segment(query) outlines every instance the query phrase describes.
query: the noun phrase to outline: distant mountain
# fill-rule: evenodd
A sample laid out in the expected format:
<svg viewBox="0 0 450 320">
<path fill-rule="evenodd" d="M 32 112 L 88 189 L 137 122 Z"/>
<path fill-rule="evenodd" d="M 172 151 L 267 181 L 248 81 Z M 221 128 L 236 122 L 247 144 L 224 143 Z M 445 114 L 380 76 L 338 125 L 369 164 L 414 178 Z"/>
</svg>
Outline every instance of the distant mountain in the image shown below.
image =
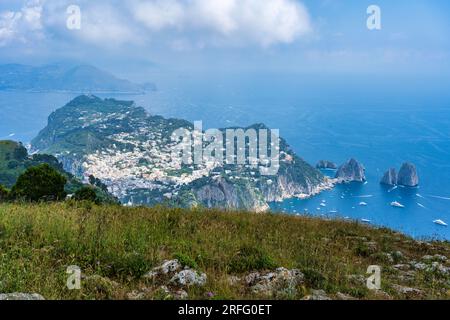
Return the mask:
<svg viewBox="0 0 450 320">
<path fill-rule="evenodd" d="M 36 92 L 59 91 L 79 93 L 125 93 L 134 94 L 143 93 L 156 90 L 156 86 L 150 83 L 144 84 L 136 84 L 126 80 L 120 79 L 109 73 L 101 70 L 89 65 L 81 65 L 68 67 L 61 65 L 50 65 L 38 67 L 16 64 L 9 64 L 5 65 L 0 65 L 0 90 L 19 90 Z"/>
<path fill-rule="evenodd" d="M 330 182 L 318 171 L 295 154 L 282 138 L 280 144 L 280 169 L 275 176 L 262 176 L 257 168 L 252 168 L 248 165 L 233 165 L 215 164 L 187 165 L 174 162 L 171 157 L 172 147 L 176 144 L 170 139 L 174 129 L 185 128 L 193 129 L 193 124 L 187 121 L 178 119 L 168 119 L 158 116 L 150 116 L 143 108 L 136 106 L 133 102 L 110 99 L 103 100 L 94 96 L 80 96 L 50 115 L 46 126 L 32 142 L 32 151 L 52 154 L 62 162 L 65 169 L 81 179 L 93 174 L 107 185 L 109 190 L 124 203 L 147 205 L 163 203 L 184 207 L 201 205 L 207 207 L 261 211 L 268 209 L 268 202 L 281 200 L 292 197 L 307 197 L 330 187 Z"/>
<path fill-rule="evenodd" d="M 45 154 L 39 154 L 29 155 L 27 150 L 21 143 L 9 140 L 0 140 L 0 185 L 10 188 L 14 185 L 18 177 L 28 168 L 46 163 L 58 171 L 67 178 L 67 183 L 65 188 L 68 194 L 72 194 L 76 191 L 84 186 L 82 182 L 72 174 L 65 171 L 62 164 L 54 156 Z M 114 203 L 118 201 L 112 195 L 99 184 L 100 186 L 94 186 L 97 196 L 104 202 Z"/>
</svg>

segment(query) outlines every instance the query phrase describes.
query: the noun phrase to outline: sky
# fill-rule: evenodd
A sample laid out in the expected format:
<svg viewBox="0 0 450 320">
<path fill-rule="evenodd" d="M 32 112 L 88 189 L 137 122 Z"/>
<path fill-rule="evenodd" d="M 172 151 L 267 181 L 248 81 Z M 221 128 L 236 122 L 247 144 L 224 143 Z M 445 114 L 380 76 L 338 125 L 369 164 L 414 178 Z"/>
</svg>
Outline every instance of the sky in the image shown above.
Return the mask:
<svg viewBox="0 0 450 320">
<path fill-rule="evenodd" d="M 95 0 L 0 0 L 0 63 L 46 64 L 67 61 L 93 64 L 120 74 L 138 75 L 148 70 L 187 72 L 277 72 L 313 74 L 351 74 L 384 75 L 396 74 L 421 76 L 428 75 L 439 76 L 450 75 L 450 2 L 445 0 L 211 0 Z M 368 30 L 366 22 L 368 18 L 367 9 L 369 5 L 377 5 L 381 10 L 381 30 Z M 71 17 L 67 10 L 70 5 L 79 6 L 81 15 L 80 29 L 68 29 L 67 22 Z"/>
</svg>

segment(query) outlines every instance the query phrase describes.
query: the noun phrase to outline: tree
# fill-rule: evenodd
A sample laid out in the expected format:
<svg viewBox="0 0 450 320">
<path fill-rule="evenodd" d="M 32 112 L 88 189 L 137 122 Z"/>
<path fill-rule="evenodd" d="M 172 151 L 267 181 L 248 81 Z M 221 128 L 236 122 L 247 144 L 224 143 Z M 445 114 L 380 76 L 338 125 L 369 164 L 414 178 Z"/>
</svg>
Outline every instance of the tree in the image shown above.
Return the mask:
<svg viewBox="0 0 450 320">
<path fill-rule="evenodd" d="M 11 191 L 11 197 L 18 200 L 20 199 L 33 202 L 42 201 L 55 201 L 62 200 L 66 197 L 66 193 L 64 189 L 67 179 L 56 170 L 47 164 L 42 164 L 37 166 L 28 168 L 24 173 L 20 175 Z"/>
<path fill-rule="evenodd" d="M 95 191 L 92 187 L 84 186 L 75 192 L 73 199 L 77 201 L 89 201 L 97 203 L 99 200 Z"/>
<path fill-rule="evenodd" d="M 5 187 L 2 185 L 0 185 L 0 202 L 3 202 L 7 200 L 9 195 L 9 190 Z"/>
</svg>

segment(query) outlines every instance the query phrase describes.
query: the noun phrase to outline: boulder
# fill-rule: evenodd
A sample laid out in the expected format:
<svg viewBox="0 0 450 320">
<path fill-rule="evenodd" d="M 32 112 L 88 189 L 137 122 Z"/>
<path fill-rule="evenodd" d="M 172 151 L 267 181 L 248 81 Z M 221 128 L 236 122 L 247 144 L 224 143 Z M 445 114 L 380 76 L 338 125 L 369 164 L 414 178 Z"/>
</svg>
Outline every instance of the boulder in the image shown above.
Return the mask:
<svg viewBox="0 0 450 320">
<path fill-rule="evenodd" d="M 347 161 L 347 162 L 340 166 L 336 174 L 336 178 L 340 182 L 365 182 L 366 180 L 365 173 L 365 169 L 363 165 L 355 159 L 351 159 Z"/>
<path fill-rule="evenodd" d="M 409 187 L 415 187 L 419 185 L 419 179 L 418 175 L 417 170 L 414 164 L 408 163 L 404 163 L 401 168 L 398 174 L 398 179 L 397 181 L 398 185 Z"/>
<path fill-rule="evenodd" d="M 197 271 L 190 269 L 185 269 L 175 274 L 170 281 L 170 283 L 174 285 L 183 287 L 198 286 L 203 286 L 206 284 L 207 278 L 206 274 L 202 273 L 198 273 Z"/>
<path fill-rule="evenodd" d="M 304 281 L 304 275 L 299 270 L 295 269 L 289 270 L 285 268 L 279 268 L 274 271 L 262 274 L 258 272 L 251 273 L 245 277 L 245 283 L 249 286 L 251 291 L 255 294 L 262 295 L 268 297 L 276 297 L 290 295 L 295 295 L 297 292 L 296 287 Z"/>
<path fill-rule="evenodd" d="M 318 162 L 316 166 L 317 169 L 330 169 L 334 170 L 338 168 L 336 164 L 330 161 L 324 160 L 322 160 Z"/>
<path fill-rule="evenodd" d="M 182 269 L 182 267 L 180 263 L 176 259 L 174 260 L 168 260 L 164 261 L 161 265 L 152 269 L 151 271 L 144 275 L 144 278 L 150 279 L 154 279 L 161 276 L 165 276 L 178 271 Z"/>
<path fill-rule="evenodd" d="M 398 178 L 397 173 L 395 168 L 391 168 L 386 172 L 380 182 L 382 184 L 392 186 L 397 185 Z"/>
</svg>

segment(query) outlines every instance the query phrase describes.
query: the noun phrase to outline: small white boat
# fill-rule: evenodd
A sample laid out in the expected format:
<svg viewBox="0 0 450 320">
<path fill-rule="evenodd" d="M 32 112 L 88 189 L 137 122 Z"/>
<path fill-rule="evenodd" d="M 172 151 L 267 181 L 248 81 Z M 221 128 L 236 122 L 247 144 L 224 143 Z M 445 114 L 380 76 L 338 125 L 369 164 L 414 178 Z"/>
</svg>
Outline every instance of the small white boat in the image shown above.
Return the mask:
<svg viewBox="0 0 450 320">
<path fill-rule="evenodd" d="M 392 202 L 391 205 L 393 207 L 400 208 L 404 208 L 406 207 L 402 204 L 396 201 Z"/>
<path fill-rule="evenodd" d="M 369 205 L 365 202 L 360 202 L 359 205 L 362 206 L 366 206 Z"/>
<path fill-rule="evenodd" d="M 326 207 L 326 203 L 321 203 L 320 206 L 322 207 Z"/>
<path fill-rule="evenodd" d="M 371 220 L 365 219 L 361 219 L 362 222 L 367 223 L 371 223 Z"/>
<path fill-rule="evenodd" d="M 449 225 L 442 220 L 438 219 L 438 220 L 433 221 L 433 223 L 443 226 L 447 226 Z"/>
</svg>

